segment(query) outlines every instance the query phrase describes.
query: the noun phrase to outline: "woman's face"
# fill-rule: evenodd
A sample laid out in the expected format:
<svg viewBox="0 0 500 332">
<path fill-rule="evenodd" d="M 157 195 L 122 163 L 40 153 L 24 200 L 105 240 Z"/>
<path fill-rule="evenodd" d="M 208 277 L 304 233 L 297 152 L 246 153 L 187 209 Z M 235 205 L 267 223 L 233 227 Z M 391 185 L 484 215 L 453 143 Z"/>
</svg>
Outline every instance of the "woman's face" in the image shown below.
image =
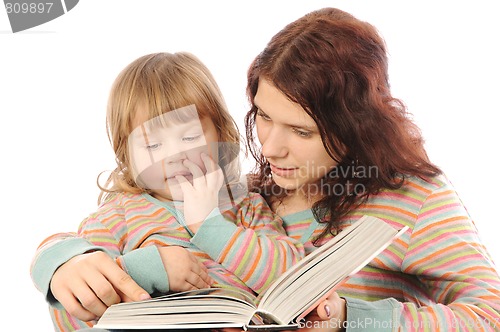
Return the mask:
<svg viewBox="0 0 500 332">
<path fill-rule="evenodd" d="M 253 102 L 258 109 L 256 121 L 257 136 L 262 146 L 262 153 L 270 164 L 272 175 L 276 184 L 283 188 L 290 190 L 300 189 L 311 194 L 321 194 L 318 181 L 338 164 L 328 154 L 324 147 L 316 123 L 304 110 L 299 104 L 291 101 L 279 90 L 266 80 L 260 78 L 257 92 Z"/>
</svg>

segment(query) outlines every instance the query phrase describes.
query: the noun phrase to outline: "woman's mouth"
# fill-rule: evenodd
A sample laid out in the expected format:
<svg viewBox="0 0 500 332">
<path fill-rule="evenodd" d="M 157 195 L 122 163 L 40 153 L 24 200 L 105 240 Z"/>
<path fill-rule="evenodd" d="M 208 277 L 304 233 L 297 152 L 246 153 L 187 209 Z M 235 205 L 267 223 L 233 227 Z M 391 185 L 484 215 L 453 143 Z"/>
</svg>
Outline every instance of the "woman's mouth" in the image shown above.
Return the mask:
<svg viewBox="0 0 500 332">
<path fill-rule="evenodd" d="M 289 177 L 294 176 L 297 169 L 296 167 L 279 167 L 272 164 L 270 164 L 270 167 L 273 174 L 282 177 Z"/>
</svg>

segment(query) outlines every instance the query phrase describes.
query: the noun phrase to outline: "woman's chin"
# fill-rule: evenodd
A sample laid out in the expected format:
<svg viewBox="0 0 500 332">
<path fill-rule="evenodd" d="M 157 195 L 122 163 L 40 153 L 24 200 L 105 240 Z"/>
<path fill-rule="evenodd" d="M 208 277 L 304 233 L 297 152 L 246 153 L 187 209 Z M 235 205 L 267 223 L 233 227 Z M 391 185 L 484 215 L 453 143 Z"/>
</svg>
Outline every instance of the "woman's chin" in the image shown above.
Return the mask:
<svg viewBox="0 0 500 332">
<path fill-rule="evenodd" d="M 295 179 L 288 179 L 277 176 L 274 176 L 273 178 L 275 183 L 280 187 L 286 190 L 293 191 L 300 187 L 302 185 Z"/>
</svg>

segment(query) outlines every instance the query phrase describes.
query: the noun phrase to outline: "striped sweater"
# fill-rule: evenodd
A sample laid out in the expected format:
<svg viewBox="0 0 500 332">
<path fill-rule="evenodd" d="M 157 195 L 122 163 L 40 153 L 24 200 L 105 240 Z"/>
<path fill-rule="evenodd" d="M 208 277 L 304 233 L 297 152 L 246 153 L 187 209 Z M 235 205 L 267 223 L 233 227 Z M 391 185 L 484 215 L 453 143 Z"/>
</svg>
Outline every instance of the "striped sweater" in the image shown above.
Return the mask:
<svg viewBox="0 0 500 332">
<path fill-rule="evenodd" d="M 57 331 L 72 331 L 93 325 L 71 317 L 51 295 L 49 287 L 51 278 L 57 267 L 73 256 L 93 250 L 103 250 L 116 259 L 120 266 L 142 287 L 150 293 L 165 293 L 169 291 L 168 278 L 158 251 L 157 246 L 180 246 L 188 249 L 207 267 L 209 275 L 216 281 L 213 287 L 233 287 L 252 293 L 259 293 L 294 263 L 304 256 L 303 244 L 287 236 L 283 228 L 281 219 L 273 213 L 260 195 L 252 193 L 240 198 L 237 203 L 220 213 L 217 209 L 207 218 L 194 236 L 185 225 L 180 204 L 162 202 L 147 194 L 138 195 L 122 193 L 117 195 L 84 220 L 81 224 L 77 233 L 56 234 L 45 240 L 38 249 L 31 266 L 32 279 L 39 290 L 47 296 L 54 325 Z"/>
<path fill-rule="evenodd" d="M 481 241 L 474 225 L 455 191 L 443 175 L 427 181 L 410 177 L 401 189 L 384 191 L 371 198 L 342 221 L 342 229 L 365 215 L 375 216 L 382 219 L 395 228 L 410 227 L 410 229 L 358 273 L 350 278 L 337 292 L 347 300 L 346 331 L 500 331 L 500 279 L 495 267 Z M 282 216 L 287 234 L 304 243 L 307 254 L 316 249 L 311 240 L 321 233 L 324 226 L 313 219 L 312 212 L 308 210 L 291 215 Z"/>
</svg>

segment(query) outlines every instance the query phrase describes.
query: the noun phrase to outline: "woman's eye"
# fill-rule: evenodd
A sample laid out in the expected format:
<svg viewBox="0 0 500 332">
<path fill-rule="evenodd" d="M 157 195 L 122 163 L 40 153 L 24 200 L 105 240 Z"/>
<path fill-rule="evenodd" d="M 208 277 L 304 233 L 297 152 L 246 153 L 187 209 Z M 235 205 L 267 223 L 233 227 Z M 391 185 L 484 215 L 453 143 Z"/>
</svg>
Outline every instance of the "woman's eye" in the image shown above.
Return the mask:
<svg viewBox="0 0 500 332">
<path fill-rule="evenodd" d="M 312 132 L 308 131 L 300 130 L 302 129 L 293 128 L 293 130 L 296 134 L 300 136 L 300 137 L 307 138 L 312 136 Z"/>
<path fill-rule="evenodd" d="M 267 121 L 271 121 L 271 118 L 269 116 L 259 109 L 257 111 L 257 116 L 261 117 L 263 120 Z"/>
<path fill-rule="evenodd" d="M 146 146 L 146 149 L 153 151 L 159 148 L 162 145 L 159 143 L 155 143 L 157 144 L 151 144 Z"/>
<path fill-rule="evenodd" d="M 191 142 L 195 141 L 201 137 L 201 135 L 196 135 L 194 136 L 186 136 L 182 138 L 182 141 L 187 142 Z"/>
</svg>

